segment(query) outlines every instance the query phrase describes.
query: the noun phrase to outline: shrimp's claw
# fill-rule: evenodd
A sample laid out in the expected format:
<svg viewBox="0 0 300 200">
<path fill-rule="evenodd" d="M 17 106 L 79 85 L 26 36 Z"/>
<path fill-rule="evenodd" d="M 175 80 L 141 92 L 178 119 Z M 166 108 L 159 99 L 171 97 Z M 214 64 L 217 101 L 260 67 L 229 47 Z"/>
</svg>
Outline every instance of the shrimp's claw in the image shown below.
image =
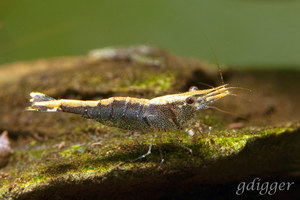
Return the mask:
<svg viewBox="0 0 300 200">
<path fill-rule="evenodd" d="M 53 98 L 46 95 L 42 93 L 36 92 L 31 92 L 30 94 L 31 100 L 30 98 L 31 106 L 27 107 L 26 110 L 37 111 L 48 112 L 52 112 L 61 111 L 60 105 L 61 107 L 61 101 L 56 100 Z"/>
</svg>

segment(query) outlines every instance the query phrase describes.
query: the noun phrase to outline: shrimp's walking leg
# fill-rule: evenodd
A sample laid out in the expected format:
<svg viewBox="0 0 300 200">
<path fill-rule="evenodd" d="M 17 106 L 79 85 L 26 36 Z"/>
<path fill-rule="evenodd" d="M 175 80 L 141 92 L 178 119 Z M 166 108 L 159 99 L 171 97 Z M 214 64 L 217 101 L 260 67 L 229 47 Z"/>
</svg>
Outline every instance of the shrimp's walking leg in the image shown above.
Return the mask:
<svg viewBox="0 0 300 200">
<path fill-rule="evenodd" d="M 159 145 L 159 151 L 161 159 L 160 165 L 161 163 L 162 165 L 165 161 L 165 159 L 164 159 L 161 147 Z"/>
<path fill-rule="evenodd" d="M 172 140 L 173 144 L 174 144 L 186 150 L 192 155 L 193 155 L 193 150 L 190 148 L 186 146 L 185 146 L 180 142 L 176 140 Z"/>
<path fill-rule="evenodd" d="M 128 162 L 135 162 L 148 156 L 151 154 L 152 147 L 153 145 L 153 141 L 154 135 L 152 135 L 152 138 L 150 143 L 149 148 L 147 152 L 148 153 L 146 153 L 139 157 L 131 161 Z M 117 167 L 119 167 L 127 163 L 123 162 L 117 165 Z"/>
<path fill-rule="evenodd" d="M 189 151 L 190 154 L 193 155 L 193 150 L 190 148 L 186 146 L 185 146 L 179 142 L 178 141 L 178 145 L 184 149 L 188 151 Z"/>
<path fill-rule="evenodd" d="M 163 153 L 163 144 L 162 146 L 163 143 L 162 138 L 162 134 L 159 134 L 158 137 L 159 141 L 159 145 L 158 145 L 160 157 L 161 160 L 160 165 L 162 165 L 165 161 Z"/>
<path fill-rule="evenodd" d="M 138 160 L 142 159 L 150 155 L 151 153 L 152 148 L 153 144 L 153 140 L 154 136 L 153 134 L 152 137 L 149 147 L 149 148 L 147 152 L 148 153 L 146 153 L 139 157 L 132 161 L 134 162 Z"/>
</svg>

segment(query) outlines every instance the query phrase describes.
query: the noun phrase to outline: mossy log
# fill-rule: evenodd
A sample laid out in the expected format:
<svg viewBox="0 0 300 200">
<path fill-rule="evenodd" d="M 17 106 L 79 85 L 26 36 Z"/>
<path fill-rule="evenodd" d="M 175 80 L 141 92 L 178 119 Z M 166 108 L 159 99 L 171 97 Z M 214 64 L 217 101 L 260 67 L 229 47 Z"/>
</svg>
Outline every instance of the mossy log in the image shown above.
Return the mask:
<svg viewBox="0 0 300 200">
<path fill-rule="evenodd" d="M 197 199 L 231 197 L 235 195 L 237 184 L 241 181 L 251 181 L 255 176 L 267 180 L 287 180 L 297 182 L 292 190 L 279 193 L 280 197 L 294 197 L 299 189 L 300 159 L 300 92 L 300 72 L 289 70 L 267 70 L 255 69 L 239 70 L 228 68 L 222 69 L 225 82 L 232 86 L 241 88 L 232 90 L 237 96 L 226 97 L 215 105 L 226 112 L 211 109 L 200 112 L 192 123 L 186 128 L 194 130 L 194 136 L 190 136 L 186 130 L 171 131 L 164 133 L 156 132 L 152 155 L 136 162 L 131 161 L 146 152 L 151 139 L 151 134 L 125 131 L 120 129 L 108 127 L 72 114 L 25 112 L 25 107 L 29 105 L 29 93 L 33 91 L 42 92 L 56 98 L 86 99 L 97 99 L 115 96 L 127 96 L 148 98 L 185 91 L 194 84 L 201 89 L 222 84 L 216 65 L 194 59 L 180 57 L 159 49 L 148 47 L 150 51 L 140 52 L 137 46 L 132 48 L 113 49 L 117 56 L 96 57 L 92 55 L 77 57 L 66 57 L 8 64 L 0 67 L 0 132 L 8 131 L 14 153 L 6 167 L 0 170 L 0 197 L 7 199 L 67 199 L 100 198 L 105 199 L 128 198 L 188 198 Z M 193 155 L 185 150 L 182 146 L 192 149 Z M 163 155 L 165 162 L 160 164 Z M 253 195 L 249 192 L 245 197 Z"/>
</svg>

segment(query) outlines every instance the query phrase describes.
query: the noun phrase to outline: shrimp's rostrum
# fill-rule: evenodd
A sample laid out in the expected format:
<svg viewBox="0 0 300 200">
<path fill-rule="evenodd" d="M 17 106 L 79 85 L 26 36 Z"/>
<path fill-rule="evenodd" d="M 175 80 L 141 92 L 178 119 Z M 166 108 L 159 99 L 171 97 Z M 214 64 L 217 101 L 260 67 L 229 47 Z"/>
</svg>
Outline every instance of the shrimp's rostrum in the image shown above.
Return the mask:
<svg viewBox="0 0 300 200">
<path fill-rule="evenodd" d="M 51 112 L 61 111 L 71 113 L 80 114 L 87 118 L 94 119 L 105 125 L 129 130 L 145 132 L 154 131 L 162 131 L 176 129 L 181 129 L 194 115 L 198 110 L 205 109 L 213 102 L 230 94 L 227 85 L 223 85 L 212 89 L 200 90 L 193 86 L 188 92 L 162 96 L 151 99 L 147 99 L 127 97 L 113 97 L 106 99 L 91 101 L 86 101 L 66 99 L 62 99 L 56 100 L 44 94 L 36 92 L 30 93 L 32 105 L 26 109 L 28 110 Z"/>
</svg>

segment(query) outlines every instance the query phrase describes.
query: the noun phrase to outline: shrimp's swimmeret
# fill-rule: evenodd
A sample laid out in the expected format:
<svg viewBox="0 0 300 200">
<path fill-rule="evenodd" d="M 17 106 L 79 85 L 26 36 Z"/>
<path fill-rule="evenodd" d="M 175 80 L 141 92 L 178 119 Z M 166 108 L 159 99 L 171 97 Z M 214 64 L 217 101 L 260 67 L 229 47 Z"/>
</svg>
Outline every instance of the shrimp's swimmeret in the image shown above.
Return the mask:
<svg viewBox="0 0 300 200">
<path fill-rule="evenodd" d="M 153 131 L 163 131 L 175 129 L 180 129 L 192 118 L 193 118 L 196 111 L 208 108 L 211 103 L 230 94 L 227 85 L 223 85 L 212 89 L 200 90 L 193 86 L 188 92 L 162 96 L 151 99 L 147 99 L 127 97 L 112 97 L 107 99 L 86 101 L 79 100 L 63 99 L 56 100 L 44 94 L 37 92 L 30 93 L 32 105 L 26 109 L 28 110 L 51 112 L 59 111 L 80 114 L 87 118 L 95 119 L 99 122 L 108 126 L 116 127 L 129 130 L 146 132 Z"/>
</svg>

